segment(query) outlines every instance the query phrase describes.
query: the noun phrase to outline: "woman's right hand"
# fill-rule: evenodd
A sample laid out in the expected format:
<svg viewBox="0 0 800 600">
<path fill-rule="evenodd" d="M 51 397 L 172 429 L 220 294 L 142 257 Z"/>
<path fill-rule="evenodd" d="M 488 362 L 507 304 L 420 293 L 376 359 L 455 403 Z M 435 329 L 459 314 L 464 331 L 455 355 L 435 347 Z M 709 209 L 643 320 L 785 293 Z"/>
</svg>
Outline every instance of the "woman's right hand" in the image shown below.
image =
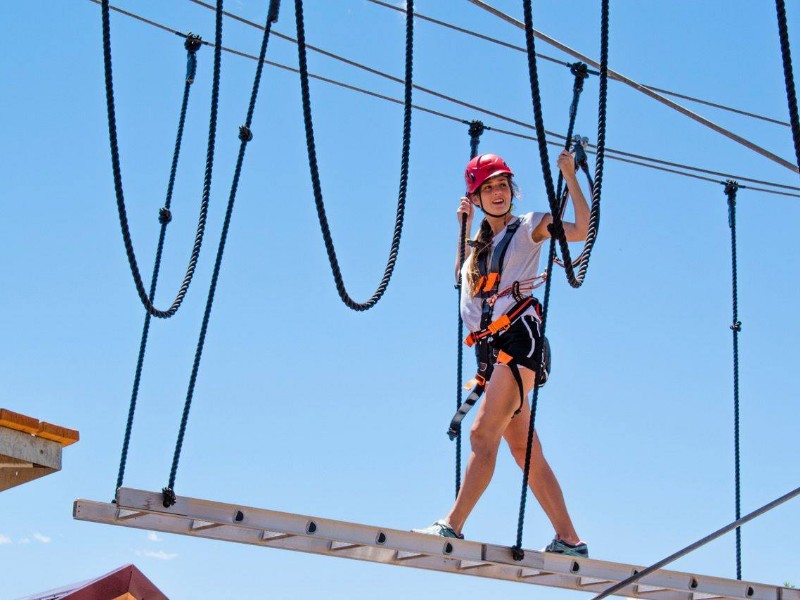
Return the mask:
<svg viewBox="0 0 800 600">
<path fill-rule="evenodd" d="M 466 197 L 461 197 L 459 207 L 457 211 L 457 219 L 460 226 L 462 219 L 462 215 L 466 216 L 467 234 L 471 229 L 471 225 L 473 217 L 474 206 L 470 200 Z"/>
</svg>

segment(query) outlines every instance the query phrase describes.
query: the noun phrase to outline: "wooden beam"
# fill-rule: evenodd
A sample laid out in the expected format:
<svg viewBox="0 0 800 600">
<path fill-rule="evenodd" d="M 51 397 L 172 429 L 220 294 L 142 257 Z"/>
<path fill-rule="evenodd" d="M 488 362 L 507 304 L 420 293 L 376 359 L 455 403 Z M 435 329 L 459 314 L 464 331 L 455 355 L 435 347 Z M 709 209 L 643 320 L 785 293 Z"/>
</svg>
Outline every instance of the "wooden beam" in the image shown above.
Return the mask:
<svg viewBox="0 0 800 600">
<path fill-rule="evenodd" d="M 644 567 L 526 550 L 523 561 L 514 561 L 510 548 L 471 541 L 438 537 L 404 531 L 182 497 L 171 507 L 163 508 L 161 493 L 119 488 L 115 504 L 79 500 L 74 503 L 73 517 L 80 520 L 165 532 L 352 559 L 590 592 L 600 593 Z M 800 590 L 771 585 L 663 570 L 659 570 L 618 592 L 621 596 L 659 600 L 740 599 L 762 600 L 800 600 Z"/>
</svg>

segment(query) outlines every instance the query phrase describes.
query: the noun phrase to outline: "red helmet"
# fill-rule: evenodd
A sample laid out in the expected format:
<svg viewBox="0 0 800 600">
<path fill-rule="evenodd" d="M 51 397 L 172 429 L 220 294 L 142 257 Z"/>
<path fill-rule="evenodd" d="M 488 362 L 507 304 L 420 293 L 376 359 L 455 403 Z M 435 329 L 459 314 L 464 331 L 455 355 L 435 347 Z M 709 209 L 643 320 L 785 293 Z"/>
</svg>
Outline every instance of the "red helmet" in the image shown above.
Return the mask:
<svg viewBox="0 0 800 600">
<path fill-rule="evenodd" d="M 467 194 L 473 194 L 486 180 L 497 175 L 504 174 L 513 176 L 513 173 L 507 164 L 500 156 L 493 154 L 484 154 L 474 157 L 468 164 L 465 170 L 465 178 Z"/>
</svg>

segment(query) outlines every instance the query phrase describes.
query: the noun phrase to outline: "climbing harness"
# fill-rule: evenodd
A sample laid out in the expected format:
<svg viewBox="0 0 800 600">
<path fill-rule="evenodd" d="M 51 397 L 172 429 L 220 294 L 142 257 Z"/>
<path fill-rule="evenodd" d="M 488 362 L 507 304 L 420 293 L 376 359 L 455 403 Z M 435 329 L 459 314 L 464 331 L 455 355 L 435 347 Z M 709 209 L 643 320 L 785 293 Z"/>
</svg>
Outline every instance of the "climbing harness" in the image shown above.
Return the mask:
<svg viewBox="0 0 800 600">
<path fill-rule="evenodd" d="M 404 117 L 402 152 L 396 219 L 391 247 L 383 278 L 371 298 L 362 303 L 354 301 L 345 288 L 326 215 L 323 200 L 315 147 L 308 76 L 302 0 L 295 0 L 295 6 L 297 30 L 297 40 L 304 121 L 310 170 L 316 207 L 325 245 L 338 294 L 345 305 L 356 311 L 364 311 L 373 307 L 383 295 L 390 281 L 397 258 L 402 231 L 407 187 L 410 149 L 413 77 L 413 37 L 414 5 L 413 0 L 406 0 L 406 35 Z"/>
<path fill-rule="evenodd" d="M 214 155 L 219 90 L 221 55 L 221 20 L 219 20 L 215 36 L 214 64 L 209 132 L 204 185 L 197 231 L 192 252 L 182 284 L 170 308 L 165 311 L 155 308 L 144 287 L 132 244 L 124 198 L 116 124 L 111 51 L 109 0 L 102 0 L 102 21 L 104 66 L 109 135 L 114 183 L 118 211 L 125 249 L 138 294 L 148 313 L 159 318 L 169 318 L 177 312 L 187 292 L 195 271 L 204 235 L 210 194 Z M 171 218 L 168 209 L 162 212 L 162 224 Z M 187 41 L 187 50 L 192 54 L 191 45 L 196 53 L 196 43 Z M 217 1 L 217 10 L 222 11 L 222 0 Z M 193 70 L 190 78 L 194 80 Z"/>
<path fill-rule="evenodd" d="M 459 406 L 451 421 L 447 432 L 450 439 L 455 439 L 461 431 L 461 422 L 483 393 L 492 374 L 495 363 L 504 364 L 509 367 L 517 384 L 521 403 L 514 414 L 518 414 L 524 401 L 524 388 L 518 366 L 511 356 L 504 352 L 490 347 L 495 335 L 501 335 L 529 309 L 534 306 L 538 318 L 540 305 L 536 299 L 531 296 L 523 296 L 516 284 L 515 303 L 509 310 L 496 320 L 492 318 L 493 309 L 500 283 L 504 258 L 509 245 L 522 221 L 517 217 L 507 224 L 505 234 L 491 252 L 491 263 L 486 254 L 478 259 L 478 267 L 481 276 L 476 286 L 476 292 L 481 299 L 481 316 L 480 329 L 469 334 L 464 341 L 468 346 L 475 348 L 478 365 L 478 370 L 474 378 L 467 385 L 471 390 L 463 404 Z M 540 367 L 537 373 L 537 386 L 543 385 L 547 379 L 550 367 L 546 341 L 543 337 L 544 352 L 541 346 L 535 349 L 535 361 Z"/>
<path fill-rule="evenodd" d="M 180 425 L 169 478 L 168 485 L 162 489 L 162 500 L 164 507 L 173 506 L 176 501 L 174 486 L 181 452 L 204 345 L 227 238 L 247 144 L 253 139 L 251 125 L 261 79 L 266 52 L 272 24 L 278 20 L 280 0 L 270 0 L 256 71 L 245 122 L 239 129 L 240 144 L 227 207 L 203 318 Z M 222 12 L 222 1 L 220 0 L 216 14 L 218 31 L 221 32 Z M 218 45 L 222 44 L 220 38 Z"/>
<path fill-rule="evenodd" d="M 174 151 L 165 203 L 159 212 L 159 221 L 161 225 L 148 298 L 151 304 L 154 300 L 161 263 L 167 226 L 172 221 L 172 215 L 170 210 L 182 140 L 190 90 L 195 78 L 197 62 L 196 53 L 203 43 L 200 36 L 189 33 L 185 38 L 184 46 L 187 51 L 187 65 L 184 90 Z M 122 487 L 137 400 L 152 314 L 146 311 L 135 372 L 133 386 L 116 487 Z"/>
</svg>

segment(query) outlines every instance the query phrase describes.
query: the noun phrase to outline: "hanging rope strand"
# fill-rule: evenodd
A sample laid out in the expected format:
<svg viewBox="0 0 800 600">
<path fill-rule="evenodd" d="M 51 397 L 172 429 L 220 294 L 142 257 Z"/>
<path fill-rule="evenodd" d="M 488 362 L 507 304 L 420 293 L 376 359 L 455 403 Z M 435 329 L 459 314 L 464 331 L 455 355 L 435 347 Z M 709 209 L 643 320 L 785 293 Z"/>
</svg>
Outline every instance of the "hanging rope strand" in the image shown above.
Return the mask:
<svg viewBox="0 0 800 600">
<path fill-rule="evenodd" d="M 524 467 L 516 539 L 515 544 L 512 548 L 512 555 L 515 560 L 520 561 L 524 559 L 524 552 L 522 544 L 529 475 L 532 451 L 532 445 L 540 385 L 534 385 L 532 397 Z M 555 238 L 551 237 L 549 247 L 545 281 L 545 289 L 543 297 L 541 323 L 541 339 L 543 344 L 546 337 L 546 328 L 552 277 L 551 277 L 556 251 Z M 538 364 L 543 363 L 542 349 L 537 349 L 537 355 L 542 357 Z"/>
<path fill-rule="evenodd" d="M 265 28 L 245 123 L 239 130 L 240 145 L 225 217 L 202 323 L 177 440 L 168 485 L 162 490 L 164 507 L 172 506 L 176 500 L 174 486 L 189 415 L 212 308 L 234 205 L 247 144 L 254 138 L 250 128 L 257 98 L 272 23 L 277 21 L 280 0 L 270 0 Z M 217 15 L 218 30 L 221 34 L 222 8 L 220 0 Z M 221 39 L 216 43 L 221 46 Z"/>
<path fill-rule="evenodd" d="M 467 216 L 462 214 L 459 238 L 459 255 L 458 268 L 456 272 L 457 306 L 458 321 L 457 336 L 457 362 L 456 389 L 457 413 L 461 407 L 463 394 L 462 388 L 463 374 L 463 346 L 464 334 L 460 308 L 462 291 L 461 280 L 461 270 L 465 261 L 465 252 L 467 233 L 466 226 Z M 479 120 L 469 121 L 470 151 L 470 159 L 474 158 L 478 153 L 480 138 L 486 129 L 485 125 Z M 460 427 L 456 437 L 455 480 L 455 495 L 457 498 L 461 485 L 462 439 Z"/>
<path fill-rule="evenodd" d="M 542 341 L 546 336 L 546 328 L 552 277 L 552 270 L 556 252 L 556 237 L 560 243 L 565 264 L 565 271 L 569 271 L 571 262 L 558 209 L 557 199 L 554 193 L 552 177 L 548 165 L 547 149 L 543 136 L 539 136 L 540 157 L 555 227 L 550 229 L 551 235 L 546 272 L 545 289 L 542 307 L 541 332 Z M 538 402 L 539 386 L 534 386 L 531 402 L 531 409 L 522 482 L 516 541 L 512 549 L 512 557 L 519 562 L 524 559 L 524 551 L 522 547 L 525 513 L 535 421 Z M 601 77 L 599 114 L 603 125 L 598 124 L 598 161 L 596 173 L 602 173 L 602 156 L 605 138 L 605 85 L 607 81 L 608 11 L 608 0 L 603 0 L 602 9 L 601 44 Z M 543 130 L 543 125 L 533 38 L 532 12 L 530 0 L 524 0 L 526 35 L 528 46 L 530 75 L 537 132 Z M 593 195 L 592 212 L 595 222 L 590 219 L 590 230 L 594 224 L 595 234 L 599 217 L 599 184 Z M 581 267 L 581 284 L 588 262 L 588 253 Z"/>
<path fill-rule="evenodd" d="M 729 224 L 731 232 L 732 286 L 732 308 L 733 320 L 731 328 L 733 335 L 733 374 L 734 408 L 734 459 L 735 481 L 735 516 L 737 521 L 741 516 L 741 495 L 740 458 L 740 414 L 739 391 L 739 364 L 738 335 L 741 329 L 741 324 L 738 318 L 738 291 L 736 241 L 736 197 L 739 186 L 737 182 L 730 180 L 725 184 L 725 192 L 728 202 Z M 736 527 L 736 565 L 737 579 L 741 580 L 742 576 L 741 555 L 741 529 Z"/>
<path fill-rule="evenodd" d="M 295 0 L 299 62 L 304 121 L 310 169 L 316 207 L 325 245 L 338 294 L 345 305 L 356 311 L 364 311 L 373 307 L 383 295 L 390 281 L 397 258 L 402 231 L 407 187 L 411 135 L 413 54 L 413 39 L 414 7 L 413 0 L 406 0 L 406 45 L 405 70 L 404 120 L 400 179 L 396 219 L 391 247 L 383 278 L 371 298 L 363 303 L 355 302 L 345 288 L 325 211 L 322 194 L 314 138 L 307 64 L 302 0 Z"/>
<path fill-rule="evenodd" d="M 203 239 L 207 216 L 213 164 L 219 89 L 219 76 L 221 49 L 221 38 L 215 40 L 214 67 L 210 121 L 204 185 L 197 230 L 194 244 L 183 282 L 170 308 L 165 311 L 155 308 L 145 290 L 133 248 L 125 204 L 121 172 L 119 149 L 117 137 L 111 51 L 109 0 L 102 0 L 102 16 L 104 68 L 109 134 L 115 192 L 124 245 L 138 295 L 148 313 L 159 318 L 170 318 L 177 312 L 187 292 L 195 271 Z M 218 0 L 218 9 L 222 5 Z"/>
<path fill-rule="evenodd" d="M 798 169 L 800 170 L 800 119 L 798 116 L 798 107 L 793 74 L 790 44 L 789 40 L 786 13 L 784 0 L 776 0 L 776 5 L 782 58 L 790 119 Z"/>
<path fill-rule="evenodd" d="M 196 55 L 197 51 L 202 45 L 201 37 L 190 33 L 186 36 L 184 45 L 187 51 L 187 65 L 184 90 L 175 145 L 164 207 L 159 212 L 160 231 L 148 299 L 152 303 L 155 295 L 165 240 L 167 226 L 171 221 L 171 204 L 180 153 L 190 90 L 195 78 L 197 62 Z M 122 487 L 133 423 L 136 408 L 143 364 L 152 314 L 146 312 L 137 361 L 128 415 L 124 437 L 116 488 Z"/>
</svg>

